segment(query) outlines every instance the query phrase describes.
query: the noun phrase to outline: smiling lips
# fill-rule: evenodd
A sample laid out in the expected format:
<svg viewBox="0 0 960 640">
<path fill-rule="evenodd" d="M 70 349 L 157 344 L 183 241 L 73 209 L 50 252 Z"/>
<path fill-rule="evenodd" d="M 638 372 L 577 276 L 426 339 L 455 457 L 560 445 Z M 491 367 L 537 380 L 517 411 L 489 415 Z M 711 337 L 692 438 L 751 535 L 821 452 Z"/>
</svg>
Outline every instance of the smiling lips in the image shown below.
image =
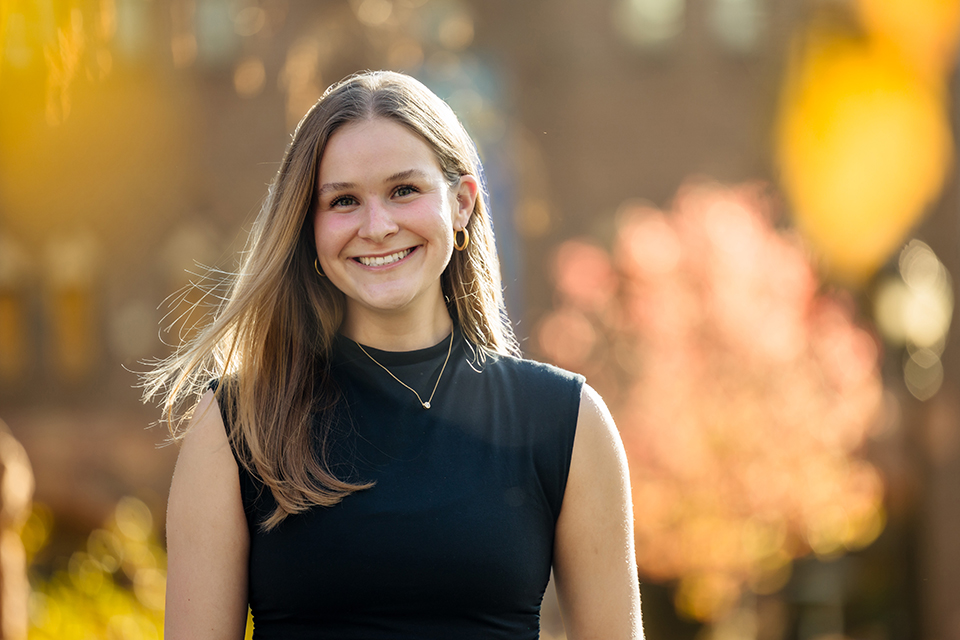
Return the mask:
<svg viewBox="0 0 960 640">
<path fill-rule="evenodd" d="M 413 250 L 413 248 L 409 248 L 385 256 L 371 257 L 362 256 L 353 258 L 364 266 L 373 266 L 371 267 L 385 266 L 397 262 L 410 254 Z"/>
</svg>

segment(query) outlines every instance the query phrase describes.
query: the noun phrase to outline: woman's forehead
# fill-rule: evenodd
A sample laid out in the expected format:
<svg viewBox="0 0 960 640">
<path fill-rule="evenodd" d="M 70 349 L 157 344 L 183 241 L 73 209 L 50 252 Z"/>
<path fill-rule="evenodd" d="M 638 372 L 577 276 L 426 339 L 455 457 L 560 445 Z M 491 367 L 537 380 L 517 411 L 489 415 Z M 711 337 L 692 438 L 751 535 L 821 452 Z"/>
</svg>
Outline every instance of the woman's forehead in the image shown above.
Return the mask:
<svg viewBox="0 0 960 640">
<path fill-rule="evenodd" d="M 326 145 L 318 166 L 318 179 L 321 183 L 332 182 L 354 182 L 362 178 L 376 177 L 385 178 L 406 172 L 415 171 L 425 173 L 441 172 L 440 164 L 434 150 L 422 137 L 405 126 L 385 117 L 347 123 L 332 134 Z"/>
</svg>

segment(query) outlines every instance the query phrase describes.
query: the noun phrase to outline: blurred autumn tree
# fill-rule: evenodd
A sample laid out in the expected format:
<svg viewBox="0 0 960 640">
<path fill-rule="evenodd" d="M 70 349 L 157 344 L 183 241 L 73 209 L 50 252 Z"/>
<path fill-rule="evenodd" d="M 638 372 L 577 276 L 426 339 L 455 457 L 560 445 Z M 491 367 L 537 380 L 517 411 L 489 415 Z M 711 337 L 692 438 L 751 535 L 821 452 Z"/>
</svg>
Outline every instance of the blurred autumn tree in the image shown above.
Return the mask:
<svg viewBox="0 0 960 640">
<path fill-rule="evenodd" d="M 572 240 L 559 247 L 555 263 L 556 307 L 537 327 L 541 352 L 560 365 L 581 371 L 606 398 L 618 422 L 631 464 L 639 567 L 648 580 L 677 580 L 676 605 L 681 612 L 700 620 L 715 620 L 736 605 L 745 589 L 767 594 L 779 590 L 789 577 L 791 561 L 810 552 L 829 557 L 870 544 L 883 529 L 882 483 L 876 469 L 856 455 L 878 414 L 882 392 L 876 341 L 855 323 L 851 306 L 841 297 L 822 293 L 807 257 L 793 235 L 776 231 L 760 187 L 692 184 L 681 189 L 670 215 L 647 206 L 626 207 L 620 216 L 612 254 L 584 240 Z"/>
</svg>

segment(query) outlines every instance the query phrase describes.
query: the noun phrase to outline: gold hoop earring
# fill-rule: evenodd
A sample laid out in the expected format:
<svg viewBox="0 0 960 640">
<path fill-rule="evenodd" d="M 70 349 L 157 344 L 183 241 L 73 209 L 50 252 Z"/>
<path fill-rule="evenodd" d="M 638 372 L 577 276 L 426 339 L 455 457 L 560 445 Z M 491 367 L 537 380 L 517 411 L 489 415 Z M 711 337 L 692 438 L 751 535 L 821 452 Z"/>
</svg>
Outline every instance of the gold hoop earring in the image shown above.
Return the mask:
<svg viewBox="0 0 960 640">
<path fill-rule="evenodd" d="M 320 277 L 325 278 L 325 274 L 321 271 L 321 269 L 319 265 L 318 258 L 315 258 L 314 263 L 315 270 L 318 274 Z"/>
<path fill-rule="evenodd" d="M 469 244 L 469 233 L 467 229 L 463 228 L 464 229 L 455 230 L 454 235 L 454 248 L 458 251 L 462 251 L 466 249 Z M 461 243 L 458 239 L 458 233 L 463 232 L 463 239 Z"/>
</svg>

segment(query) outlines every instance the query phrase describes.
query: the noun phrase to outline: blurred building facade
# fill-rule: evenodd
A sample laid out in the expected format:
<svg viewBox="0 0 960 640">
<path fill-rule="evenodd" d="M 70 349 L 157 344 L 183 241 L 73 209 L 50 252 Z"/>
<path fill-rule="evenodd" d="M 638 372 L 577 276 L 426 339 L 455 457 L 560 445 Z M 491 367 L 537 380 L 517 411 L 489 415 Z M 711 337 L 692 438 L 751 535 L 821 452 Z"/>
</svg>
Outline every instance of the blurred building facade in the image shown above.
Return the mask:
<svg viewBox="0 0 960 640">
<path fill-rule="evenodd" d="M 798 0 L 482 0 L 118 0 L 88 4 L 50 1 L 7 5 L 0 77 L 0 414 L 28 451 L 36 474 L 36 498 L 52 507 L 63 527 L 81 533 L 99 525 L 123 495 L 135 494 L 161 514 L 176 449 L 160 447 L 165 437 L 156 408 L 141 406 L 134 373 L 145 359 L 163 356 L 212 306 L 185 287 L 204 278 L 208 266 L 231 270 L 298 118 L 331 82 L 362 68 L 390 68 L 414 73 L 453 105 L 479 143 L 494 212 L 509 309 L 526 352 L 537 353 L 531 329 L 552 304 L 548 265 L 557 242 L 582 233 L 608 242 L 622 203 L 642 199 L 664 206 L 689 175 L 705 175 L 724 182 L 774 179 L 772 129 L 791 36 L 817 3 Z M 905 392 L 898 364 L 885 373 L 893 390 L 887 436 L 871 445 L 890 483 L 889 530 L 864 557 L 799 566 L 792 586 L 764 613 L 773 619 L 757 637 L 811 638 L 843 630 L 845 587 L 879 570 L 878 584 L 898 583 L 873 600 L 886 610 L 864 613 L 859 638 L 960 638 L 960 559 L 953 541 L 960 532 L 960 510 L 951 498 L 960 476 L 957 391 L 960 354 L 947 344 L 942 392 L 924 404 Z M 956 178 L 919 233 L 954 274 L 959 274 Z M 666 618 L 650 621 L 649 637 L 692 637 L 696 628 Z M 664 594 L 650 586 L 651 609 Z"/>
</svg>

